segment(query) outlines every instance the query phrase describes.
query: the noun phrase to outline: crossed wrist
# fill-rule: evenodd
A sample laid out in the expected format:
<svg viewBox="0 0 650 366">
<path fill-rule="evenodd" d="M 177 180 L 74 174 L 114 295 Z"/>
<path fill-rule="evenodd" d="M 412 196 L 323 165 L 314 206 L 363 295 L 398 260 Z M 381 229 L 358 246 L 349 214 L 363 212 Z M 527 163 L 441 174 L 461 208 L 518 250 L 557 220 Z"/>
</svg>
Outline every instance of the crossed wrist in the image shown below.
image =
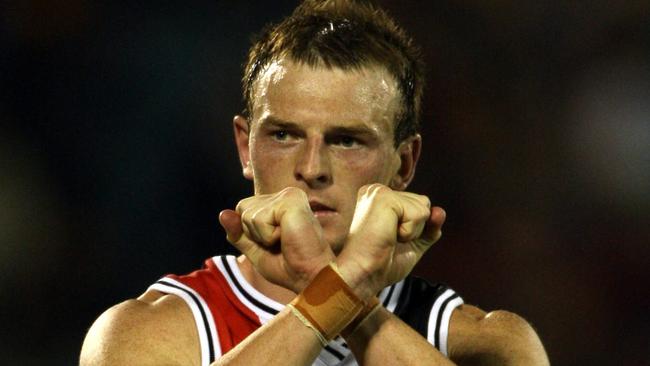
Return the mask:
<svg viewBox="0 0 650 366">
<path fill-rule="evenodd" d="M 357 296 L 364 301 L 367 301 L 382 289 L 373 287 L 372 274 L 366 270 L 364 268 L 361 264 L 354 260 L 349 258 L 342 254 L 336 260 L 338 272 L 341 277 Z"/>
<path fill-rule="evenodd" d="M 363 318 L 367 315 L 369 306 L 375 307 L 377 298 L 371 297 L 372 302 L 370 303 L 359 298 L 344 280 L 336 264 L 332 262 L 321 270 L 316 276 L 288 306 L 292 313 L 306 326 L 313 330 L 322 344 L 324 345 L 338 335 L 352 323 L 357 327 L 359 322 L 358 315 L 363 312 Z"/>
<path fill-rule="evenodd" d="M 321 271 L 331 263 L 333 258 L 332 259 L 324 259 L 318 264 L 313 266 L 311 272 L 304 272 L 303 276 L 301 276 L 301 279 L 295 282 L 296 286 L 292 290 L 296 293 L 301 293 L 315 279 Z"/>
</svg>

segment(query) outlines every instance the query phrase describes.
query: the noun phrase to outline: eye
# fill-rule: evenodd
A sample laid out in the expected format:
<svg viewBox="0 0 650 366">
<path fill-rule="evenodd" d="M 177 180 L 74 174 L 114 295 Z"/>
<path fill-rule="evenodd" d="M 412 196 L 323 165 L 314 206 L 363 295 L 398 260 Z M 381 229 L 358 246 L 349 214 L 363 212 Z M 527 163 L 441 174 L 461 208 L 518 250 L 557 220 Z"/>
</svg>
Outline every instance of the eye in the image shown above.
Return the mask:
<svg viewBox="0 0 650 366">
<path fill-rule="evenodd" d="M 289 134 L 286 130 L 279 130 L 272 132 L 273 139 L 280 141 L 284 141 L 288 138 Z"/>
<path fill-rule="evenodd" d="M 353 148 L 359 146 L 357 145 L 361 145 L 361 141 L 360 141 L 356 138 L 350 136 L 344 135 L 340 136 L 337 136 L 337 137 L 333 139 L 333 143 L 342 147 L 347 148 Z"/>
</svg>

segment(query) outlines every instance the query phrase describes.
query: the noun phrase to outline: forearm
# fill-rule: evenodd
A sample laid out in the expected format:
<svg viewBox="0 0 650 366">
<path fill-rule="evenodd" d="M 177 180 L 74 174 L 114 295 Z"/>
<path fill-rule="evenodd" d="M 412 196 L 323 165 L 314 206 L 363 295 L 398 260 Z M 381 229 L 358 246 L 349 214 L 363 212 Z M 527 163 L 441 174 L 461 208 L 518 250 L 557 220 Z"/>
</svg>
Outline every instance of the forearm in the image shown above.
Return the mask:
<svg viewBox="0 0 650 366">
<path fill-rule="evenodd" d="M 305 326 L 297 317 L 292 314 L 288 307 L 268 323 L 249 336 L 243 341 L 215 362 L 211 366 L 224 365 L 302 365 L 311 365 L 319 353 L 322 347 L 314 331 Z"/>
<path fill-rule="evenodd" d="M 418 333 L 386 309 L 382 307 L 370 315 L 346 340 L 359 364 L 370 365 L 455 365 L 430 344 Z"/>
</svg>

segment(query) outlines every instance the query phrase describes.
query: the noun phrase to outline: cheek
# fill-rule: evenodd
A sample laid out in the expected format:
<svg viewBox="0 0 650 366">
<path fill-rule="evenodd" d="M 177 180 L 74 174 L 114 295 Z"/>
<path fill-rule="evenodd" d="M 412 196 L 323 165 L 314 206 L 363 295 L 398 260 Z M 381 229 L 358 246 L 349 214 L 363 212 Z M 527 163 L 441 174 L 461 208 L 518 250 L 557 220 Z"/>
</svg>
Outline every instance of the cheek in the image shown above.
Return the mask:
<svg viewBox="0 0 650 366">
<path fill-rule="evenodd" d="M 387 184 L 391 177 L 390 173 L 392 164 L 390 155 L 377 151 L 352 152 L 344 151 L 340 153 L 341 159 L 337 159 L 343 165 L 340 171 L 349 176 L 350 182 L 354 181 L 357 189 L 366 184 L 377 183 Z"/>
<path fill-rule="evenodd" d="M 258 193 L 271 193 L 279 190 L 283 188 L 287 185 L 285 181 L 284 177 L 292 175 L 293 170 L 291 161 L 292 161 L 290 151 L 271 147 L 270 144 L 257 140 L 251 146 L 251 160 L 253 165 L 253 169 L 256 191 Z"/>
</svg>

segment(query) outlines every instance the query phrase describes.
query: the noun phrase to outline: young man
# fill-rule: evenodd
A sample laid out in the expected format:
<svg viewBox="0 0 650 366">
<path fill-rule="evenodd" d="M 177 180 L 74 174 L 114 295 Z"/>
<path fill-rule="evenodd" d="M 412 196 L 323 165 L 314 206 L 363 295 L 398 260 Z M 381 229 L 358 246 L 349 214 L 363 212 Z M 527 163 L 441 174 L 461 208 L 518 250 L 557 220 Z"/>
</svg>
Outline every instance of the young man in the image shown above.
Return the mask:
<svg viewBox="0 0 650 366">
<path fill-rule="evenodd" d="M 382 12 L 358 1 L 306 1 L 287 19 L 264 33 L 251 50 L 243 81 L 248 115 L 234 117 L 234 131 L 244 176 L 254 183 L 255 195 L 240 201 L 236 209 L 221 211 L 220 220 L 229 241 L 243 253 L 239 258 L 222 256 L 209 259 L 204 269 L 185 276 L 166 276 L 138 298 L 109 308 L 92 326 L 82 348 L 81 365 L 226 365 L 339 365 L 366 364 L 395 365 L 413 364 L 430 365 L 479 364 L 548 365 L 542 344 L 534 331 L 522 318 L 505 311 L 486 312 L 463 303 L 451 289 L 407 276 L 426 250 L 440 237 L 445 214 L 441 208 L 431 206 L 427 197 L 404 191 L 412 180 L 422 144 L 417 128 L 422 90 L 422 73 L 417 51 L 405 34 Z"/>
</svg>

